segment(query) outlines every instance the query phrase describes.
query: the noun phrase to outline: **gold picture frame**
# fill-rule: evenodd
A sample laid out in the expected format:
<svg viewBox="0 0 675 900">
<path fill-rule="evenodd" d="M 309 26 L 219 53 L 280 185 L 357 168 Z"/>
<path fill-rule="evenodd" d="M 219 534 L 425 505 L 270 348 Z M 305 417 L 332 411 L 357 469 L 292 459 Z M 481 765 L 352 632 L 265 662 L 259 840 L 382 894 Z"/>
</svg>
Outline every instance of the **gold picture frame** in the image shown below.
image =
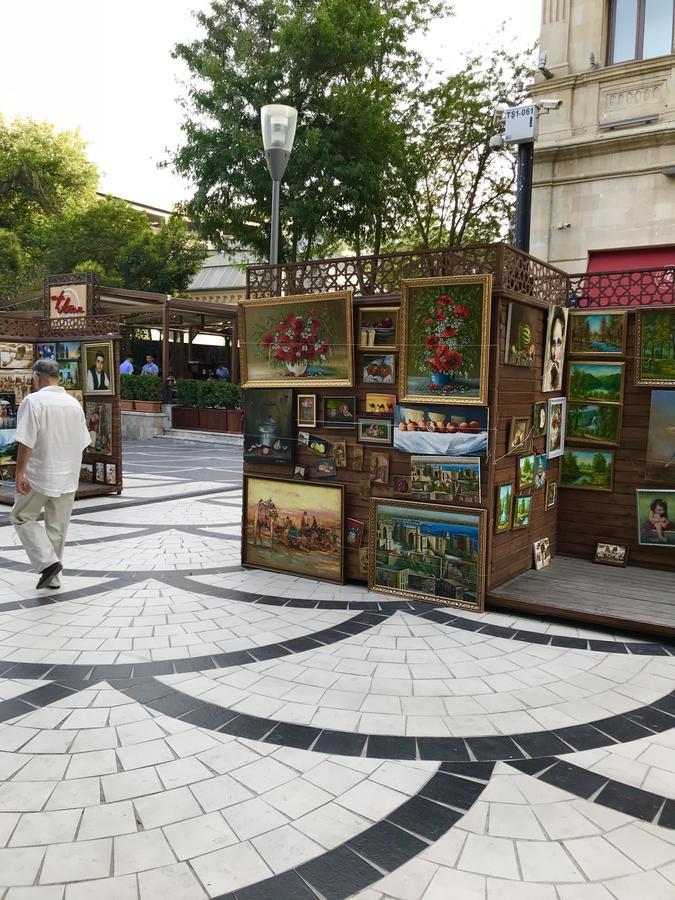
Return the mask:
<svg viewBox="0 0 675 900">
<path fill-rule="evenodd" d="M 661 358 L 657 360 L 652 359 L 652 364 L 668 362 L 670 370 L 666 376 L 658 372 L 648 373 L 645 361 L 645 344 L 649 334 L 647 322 L 650 316 L 667 317 L 672 321 L 669 326 L 670 332 L 670 342 L 675 331 L 675 307 L 664 308 L 644 309 L 636 312 L 635 345 L 636 349 L 635 386 L 675 387 L 675 352 L 672 348 L 672 342 L 668 347 L 668 360 Z"/>
<path fill-rule="evenodd" d="M 359 307 L 358 312 L 358 349 L 363 350 L 378 351 L 398 350 L 399 324 L 399 307 L 395 306 L 376 307 Z M 388 320 L 390 325 L 385 325 Z"/>
</svg>

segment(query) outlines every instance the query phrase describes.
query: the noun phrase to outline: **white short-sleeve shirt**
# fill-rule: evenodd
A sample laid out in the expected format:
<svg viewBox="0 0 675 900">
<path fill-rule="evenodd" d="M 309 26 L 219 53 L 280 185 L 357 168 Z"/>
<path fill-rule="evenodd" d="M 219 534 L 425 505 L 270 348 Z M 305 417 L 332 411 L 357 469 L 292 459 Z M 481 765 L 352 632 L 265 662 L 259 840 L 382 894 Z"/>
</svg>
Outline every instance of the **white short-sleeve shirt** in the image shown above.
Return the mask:
<svg viewBox="0 0 675 900">
<path fill-rule="evenodd" d="M 17 415 L 16 441 L 31 449 L 32 453 L 26 468 L 26 476 L 32 489 L 47 496 L 57 497 L 77 490 L 83 450 L 90 445 L 90 436 L 83 411 L 78 401 L 58 385 L 44 387 L 36 392 L 27 395 L 19 405 Z"/>
</svg>

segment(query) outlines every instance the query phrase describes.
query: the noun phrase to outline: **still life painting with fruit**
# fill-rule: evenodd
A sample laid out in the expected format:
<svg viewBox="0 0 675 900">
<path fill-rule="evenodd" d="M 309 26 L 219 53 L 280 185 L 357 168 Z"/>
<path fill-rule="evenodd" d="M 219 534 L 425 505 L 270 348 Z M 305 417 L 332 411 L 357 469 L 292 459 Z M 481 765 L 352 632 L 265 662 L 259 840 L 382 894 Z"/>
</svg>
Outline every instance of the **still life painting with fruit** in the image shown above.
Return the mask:
<svg viewBox="0 0 675 900">
<path fill-rule="evenodd" d="M 395 406 L 393 440 L 395 449 L 412 454 L 443 455 L 465 455 L 484 456 L 487 450 L 488 428 L 488 409 L 483 407 L 454 407 L 450 409 L 434 406 L 404 404 Z"/>
</svg>

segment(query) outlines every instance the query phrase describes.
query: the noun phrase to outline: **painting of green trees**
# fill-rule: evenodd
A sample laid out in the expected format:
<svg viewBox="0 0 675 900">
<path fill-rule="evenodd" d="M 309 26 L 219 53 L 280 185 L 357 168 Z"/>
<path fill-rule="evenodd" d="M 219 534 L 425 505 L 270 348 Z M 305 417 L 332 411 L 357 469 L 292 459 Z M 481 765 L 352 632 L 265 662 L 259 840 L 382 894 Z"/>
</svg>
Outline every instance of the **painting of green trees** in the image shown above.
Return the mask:
<svg viewBox="0 0 675 900">
<path fill-rule="evenodd" d="M 498 488 L 498 497 L 496 523 L 496 531 L 498 532 L 510 530 L 511 525 L 511 520 L 513 500 L 513 483 L 502 484 Z"/>
<path fill-rule="evenodd" d="M 562 487 L 577 488 L 590 490 L 611 491 L 612 485 L 614 462 L 614 451 L 608 450 L 584 450 L 573 448 L 567 448 L 562 458 L 560 484 Z"/>
<path fill-rule="evenodd" d="M 534 482 L 535 464 L 535 460 L 534 455 L 530 454 L 520 457 L 518 461 L 519 465 L 518 470 L 518 486 L 519 490 L 526 488 L 532 487 Z"/>
<path fill-rule="evenodd" d="M 587 354 L 620 355 L 625 352 L 626 332 L 626 312 L 620 312 L 573 312 L 570 318 L 571 323 L 570 336 L 570 352 L 577 354 Z"/>
<path fill-rule="evenodd" d="M 624 363 L 586 362 L 572 362 L 569 368 L 569 387 L 568 396 L 570 401 L 595 401 L 609 403 L 621 403 L 623 396 Z"/>
<path fill-rule="evenodd" d="M 675 310 L 642 311 L 637 314 L 638 372 L 636 382 L 642 384 L 675 385 Z"/>
<path fill-rule="evenodd" d="M 570 402 L 567 406 L 567 439 L 589 443 L 618 445 L 619 441 L 622 406 L 607 404 L 592 404 L 576 402 Z"/>
</svg>

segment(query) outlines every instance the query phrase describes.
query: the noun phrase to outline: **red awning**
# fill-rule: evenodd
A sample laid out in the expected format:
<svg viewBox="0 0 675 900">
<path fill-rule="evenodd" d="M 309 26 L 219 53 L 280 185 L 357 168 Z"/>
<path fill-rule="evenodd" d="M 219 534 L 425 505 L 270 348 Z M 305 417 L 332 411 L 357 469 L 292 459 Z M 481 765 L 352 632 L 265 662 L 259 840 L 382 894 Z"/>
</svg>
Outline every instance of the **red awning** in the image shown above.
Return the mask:
<svg viewBox="0 0 675 900">
<path fill-rule="evenodd" d="M 628 270 L 671 267 L 675 266 L 675 245 L 657 247 L 627 248 L 590 252 L 587 270 L 589 272 L 624 272 Z"/>
</svg>

